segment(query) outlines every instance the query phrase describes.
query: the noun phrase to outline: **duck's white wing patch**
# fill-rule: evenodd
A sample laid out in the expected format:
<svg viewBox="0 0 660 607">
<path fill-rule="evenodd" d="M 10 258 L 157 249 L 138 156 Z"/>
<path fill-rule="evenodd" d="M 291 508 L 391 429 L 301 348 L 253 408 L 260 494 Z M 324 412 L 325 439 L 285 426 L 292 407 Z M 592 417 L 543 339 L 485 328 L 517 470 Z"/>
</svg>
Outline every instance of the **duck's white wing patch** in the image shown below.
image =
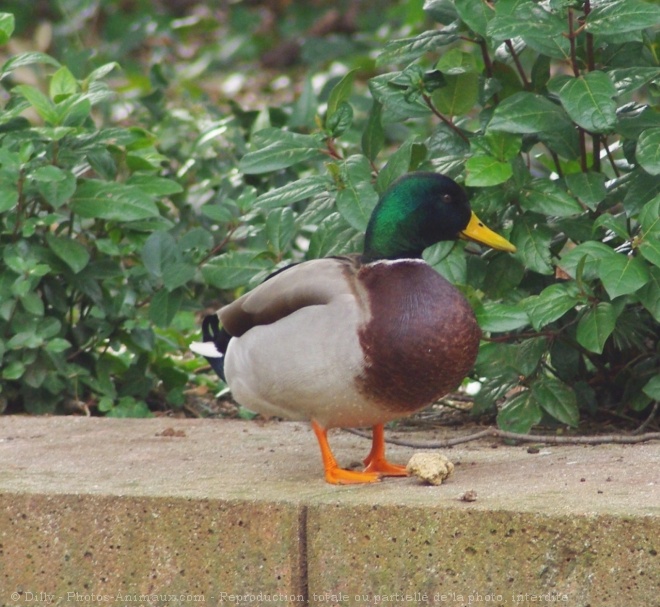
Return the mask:
<svg viewBox="0 0 660 607">
<path fill-rule="evenodd" d="M 192 342 L 189 346 L 190 350 L 202 356 L 209 358 L 222 358 L 224 355 L 217 348 L 213 342 Z"/>
</svg>

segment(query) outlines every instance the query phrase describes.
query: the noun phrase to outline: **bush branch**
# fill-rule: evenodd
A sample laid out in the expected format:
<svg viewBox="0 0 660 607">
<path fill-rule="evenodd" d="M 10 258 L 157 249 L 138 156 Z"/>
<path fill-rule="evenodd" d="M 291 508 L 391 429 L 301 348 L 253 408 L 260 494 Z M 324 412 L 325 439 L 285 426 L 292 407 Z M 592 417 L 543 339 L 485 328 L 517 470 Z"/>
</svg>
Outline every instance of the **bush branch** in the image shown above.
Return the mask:
<svg viewBox="0 0 660 607">
<path fill-rule="evenodd" d="M 540 443 L 554 445 L 567 445 L 634 444 L 656 440 L 660 440 L 660 432 L 652 432 L 634 435 L 615 434 L 595 436 L 550 436 L 530 434 L 521 434 L 505 431 L 491 426 L 478 432 L 471 434 L 444 440 L 419 443 L 419 442 L 393 438 L 387 438 L 386 443 L 418 449 L 443 449 L 485 438 L 497 438 L 505 440 L 514 440 L 527 443 Z M 370 439 L 370 433 L 345 427 L 345 431 L 360 437 Z"/>
</svg>

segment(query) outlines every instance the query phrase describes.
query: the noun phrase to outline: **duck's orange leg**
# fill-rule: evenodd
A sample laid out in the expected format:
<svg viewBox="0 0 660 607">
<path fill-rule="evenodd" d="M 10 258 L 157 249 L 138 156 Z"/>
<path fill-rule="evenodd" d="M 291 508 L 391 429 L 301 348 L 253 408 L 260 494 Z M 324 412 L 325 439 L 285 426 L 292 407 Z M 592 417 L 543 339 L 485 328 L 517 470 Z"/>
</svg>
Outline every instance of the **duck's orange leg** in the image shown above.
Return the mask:
<svg viewBox="0 0 660 607">
<path fill-rule="evenodd" d="M 384 426 L 383 423 L 373 426 L 372 433 L 372 447 L 370 453 L 364 461 L 366 467 L 364 472 L 375 472 L 385 476 L 407 476 L 406 467 L 401 465 L 392 464 L 386 460 L 385 455 Z"/>
<path fill-rule="evenodd" d="M 340 468 L 337 463 L 330 448 L 327 438 L 327 430 L 312 420 L 311 424 L 320 446 L 322 459 L 325 471 L 325 478 L 328 483 L 335 484 L 353 484 L 379 482 L 381 474 L 374 471 L 351 471 Z"/>
</svg>

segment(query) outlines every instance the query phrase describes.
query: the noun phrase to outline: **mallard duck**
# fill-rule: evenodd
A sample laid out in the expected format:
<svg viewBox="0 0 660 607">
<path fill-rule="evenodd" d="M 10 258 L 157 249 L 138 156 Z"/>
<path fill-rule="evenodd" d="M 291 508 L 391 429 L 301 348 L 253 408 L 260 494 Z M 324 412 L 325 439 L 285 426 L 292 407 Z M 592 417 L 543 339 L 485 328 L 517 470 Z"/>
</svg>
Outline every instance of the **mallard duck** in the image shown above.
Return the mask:
<svg viewBox="0 0 660 607">
<path fill-rule="evenodd" d="M 513 252 L 516 247 L 486 227 L 471 210 L 466 194 L 451 178 L 431 172 L 415 172 L 398 179 L 383 193 L 368 222 L 363 254 L 331 257 L 298 263 L 276 272 L 254 289 L 203 320 L 203 341 L 191 344 L 191 350 L 206 357 L 230 389 L 235 400 L 256 413 L 296 420 L 309 420 L 319 442 L 327 482 L 336 484 L 371 483 L 385 476 L 406 476 L 405 467 L 388 462 L 385 456 L 384 424 L 422 409 L 455 388 L 469 372 L 477 356 L 480 333 L 473 311 L 462 294 L 422 259 L 424 249 L 439 241 L 470 239 L 499 250 Z M 372 446 L 363 471 L 343 470 L 336 462 L 328 442 L 328 429 L 372 426 Z"/>
</svg>

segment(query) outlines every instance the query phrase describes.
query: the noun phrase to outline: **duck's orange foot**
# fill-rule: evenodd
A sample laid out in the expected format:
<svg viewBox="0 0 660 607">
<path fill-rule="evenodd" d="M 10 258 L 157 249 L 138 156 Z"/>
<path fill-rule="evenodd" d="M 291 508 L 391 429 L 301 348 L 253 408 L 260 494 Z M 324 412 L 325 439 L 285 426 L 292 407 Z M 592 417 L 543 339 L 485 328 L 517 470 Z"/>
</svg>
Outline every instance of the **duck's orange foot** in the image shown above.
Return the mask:
<svg viewBox="0 0 660 607">
<path fill-rule="evenodd" d="M 335 484 L 359 484 L 379 482 L 381 479 L 381 474 L 376 472 L 362 471 L 353 471 L 344 469 L 337 467 L 325 468 L 325 479 L 328 483 Z"/>
<path fill-rule="evenodd" d="M 408 476 L 405 466 L 391 463 L 384 459 L 376 458 L 367 458 L 364 463 L 366 464 L 364 471 L 364 473 L 376 473 L 382 476 Z"/>
</svg>

